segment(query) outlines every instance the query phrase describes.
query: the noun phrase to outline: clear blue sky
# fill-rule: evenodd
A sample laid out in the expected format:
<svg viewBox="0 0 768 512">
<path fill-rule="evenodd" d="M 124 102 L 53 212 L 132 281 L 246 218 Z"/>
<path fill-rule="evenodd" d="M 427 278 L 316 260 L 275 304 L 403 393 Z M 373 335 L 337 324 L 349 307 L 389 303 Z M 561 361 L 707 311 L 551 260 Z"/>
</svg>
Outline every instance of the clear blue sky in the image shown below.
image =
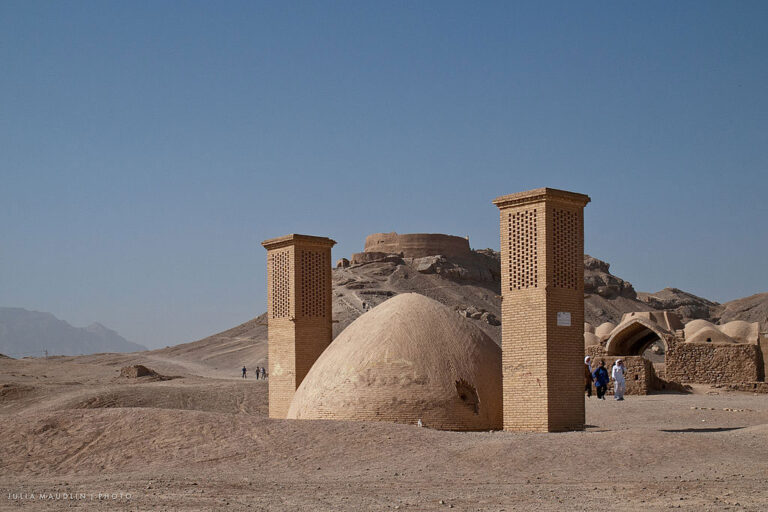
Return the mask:
<svg viewBox="0 0 768 512">
<path fill-rule="evenodd" d="M 362 250 L 364 236 L 376 231 L 439 232 L 470 236 L 471 246 L 498 248 L 498 219 L 493 197 L 544 185 L 586 193 L 594 200 L 586 209 L 586 252 L 612 263 L 612 271 L 648 292 L 671 285 L 722 302 L 768 289 L 768 2 L 270 2 L 2 1 L 0 11 L 0 305 L 48 311 L 79 326 L 98 320 L 134 341 L 153 347 L 190 341 L 238 324 L 265 310 L 265 254 L 261 240 L 293 232 L 336 238 L 335 259 Z"/>
</svg>

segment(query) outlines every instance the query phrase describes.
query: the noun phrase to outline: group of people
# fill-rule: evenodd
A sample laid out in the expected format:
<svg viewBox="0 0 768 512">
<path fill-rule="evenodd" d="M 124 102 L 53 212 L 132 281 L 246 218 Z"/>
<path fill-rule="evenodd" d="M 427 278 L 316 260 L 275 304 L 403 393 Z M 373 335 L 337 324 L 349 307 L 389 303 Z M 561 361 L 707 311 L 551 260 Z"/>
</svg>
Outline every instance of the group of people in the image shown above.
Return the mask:
<svg viewBox="0 0 768 512">
<path fill-rule="evenodd" d="M 264 367 L 259 367 L 257 366 L 255 371 L 255 375 L 257 380 L 261 377 L 261 379 L 266 379 L 267 377 L 266 368 Z M 247 368 L 244 366 L 242 369 L 242 377 L 243 379 L 247 378 Z"/>
<path fill-rule="evenodd" d="M 625 378 L 626 372 L 626 368 L 622 359 L 617 359 L 611 370 L 610 377 L 606 367 L 605 360 L 601 360 L 599 366 L 593 370 L 591 356 L 585 356 L 585 390 L 589 398 L 592 394 L 592 385 L 594 384 L 597 394 L 597 398 L 605 400 L 605 395 L 611 379 L 614 381 L 614 400 L 620 401 L 624 399 L 624 394 L 626 390 L 626 382 Z"/>
</svg>

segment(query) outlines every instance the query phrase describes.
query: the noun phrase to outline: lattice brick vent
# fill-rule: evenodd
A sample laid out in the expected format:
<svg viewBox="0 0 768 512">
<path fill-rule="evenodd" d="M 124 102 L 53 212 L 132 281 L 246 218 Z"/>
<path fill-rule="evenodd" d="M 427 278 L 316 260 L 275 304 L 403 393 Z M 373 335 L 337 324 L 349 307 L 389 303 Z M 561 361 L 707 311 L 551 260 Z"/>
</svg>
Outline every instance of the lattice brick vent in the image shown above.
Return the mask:
<svg viewBox="0 0 768 512">
<path fill-rule="evenodd" d="M 509 284 L 510 290 L 528 288 L 536 288 L 538 284 L 538 265 L 537 244 L 538 240 L 537 221 L 537 209 L 528 209 L 508 214 Z"/>
<path fill-rule="evenodd" d="M 290 288 L 291 256 L 290 251 L 284 251 L 274 252 L 269 252 L 269 260 L 272 290 L 271 305 L 271 317 L 275 318 L 290 317 Z"/>
<path fill-rule="evenodd" d="M 301 291 L 302 295 L 301 306 L 301 315 L 307 317 L 325 317 L 328 313 L 329 309 L 328 300 L 329 295 L 327 274 L 330 270 L 330 264 L 329 255 L 325 252 L 311 251 L 303 250 L 300 254 L 302 269 Z"/>
<path fill-rule="evenodd" d="M 580 226 L 578 217 L 576 212 L 566 210 L 554 209 L 553 214 L 553 248 L 554 258 L 553 285 L 560 288 L 577 289 L 578 279 L 583 279 L 583 263 L 580 259 L 579 250 Z"/>
</svg>

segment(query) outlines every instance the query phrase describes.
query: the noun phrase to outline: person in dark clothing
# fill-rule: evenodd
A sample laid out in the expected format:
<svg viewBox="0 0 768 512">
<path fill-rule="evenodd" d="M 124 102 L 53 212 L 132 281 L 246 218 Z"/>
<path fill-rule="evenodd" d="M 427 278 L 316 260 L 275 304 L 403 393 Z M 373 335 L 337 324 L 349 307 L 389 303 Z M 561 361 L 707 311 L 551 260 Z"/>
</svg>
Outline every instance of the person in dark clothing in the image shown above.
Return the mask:
<svg viewBox="0 0 768 512">
<path fill-rule="evenodd" d="M 267 376 L 266 372 L 266 368 L 264 367 L 262 367 L 261 370 L 261 376 L 262 380 L 265 380 Z"/>
<path fill-rule="evenodd" d="M 243 379 L 247 378 L 246 376 L 247 370 L 245 366 L 242 369 L 242 377 Z"/>
<path fill-rule="evenodd" d="M 260 367 L 257 366 L 255 371 L 255 375 L 257 380 L 259 379 Z"/>
<path fill-rule="evenodd" d="M 591 356 L 586 356 L 584 361 L 585 365 L 585 390 L 588 397 L 592 397 L 592 383 L 593 381 L 591 365 Z"/>
<path fill-rule="evenodd" d="M 598 399 L 605 400 L 605 394 L 610 380 L 608 372 L 605 366 L 605 361 L 601 359 L 600 365 L 592 374 L 595 384 Z"/>
</svg>

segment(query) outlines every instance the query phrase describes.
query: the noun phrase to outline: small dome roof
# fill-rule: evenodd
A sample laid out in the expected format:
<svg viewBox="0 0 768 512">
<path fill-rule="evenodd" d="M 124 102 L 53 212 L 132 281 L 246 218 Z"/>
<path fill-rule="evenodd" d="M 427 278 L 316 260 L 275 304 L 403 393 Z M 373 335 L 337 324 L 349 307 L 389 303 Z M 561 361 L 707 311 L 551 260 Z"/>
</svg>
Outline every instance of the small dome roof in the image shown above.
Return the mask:
<svg viewBox="0 0 768 512">
<path fill-rule="evenodd" d="M 734 339 L 736 342 L 741 343 L 757 344 L 759 336 L 759 325 L 756 321 L 752 323 L 740 320 L 735 320 L 718 327 L 720 331 Z"/>
<path fill-rule="evenodd" d="M 409 293 L 393 297 L 358 318 L 343 331 L 320 356 L 297 389 L 287 415 L 288 419 L 318 419 L 388 421 L 415 424 L 420 418 L 427 427 L 450 430 L 478 430 L 501 429 L 502 423 L 501 348 L 470 321 L 461 317 L 452 309 L 422 295 Z"/>
<path fill-rule="evenodd" d="M 609 322 L 605 322 L 597 327 L 595 330 L 595 334 L 602 340 L 607 339 L 615 328 L 616 324 Z"/>
<path fill-rule="evenodd" d="M 731 344 L 737 343 L 737 341 L 722 332 L 714 326 L 712 327 L 705 327 L 697 330 L 694 335 L 689 338 L 686 336 L 685 343 L 708 343 Z"/>
<path fill-rule="evenodd" d="M 591 346 L 600 345 L 601 340 L 600 339 L 596 334 L 589 332 L 585 332 L 584 334 L 585 348 Z"/>
<path fill-rule="evenodd" d="M 587 333 L 595 333 L 595 327 L 591 324 L 587 322 L 585 322 L 584 325 L 584 332 Z"/>
<path fill-rule="evenodd" d="M 686 323 L 684 329 L 685 339 L 688 340 L 694 336 L 699 330 L 706 328 L 712 328 L 716 329 L 716 326 L 710 322 L 706 320 L 701 319 L 697 319 Z"/>
</svg>

